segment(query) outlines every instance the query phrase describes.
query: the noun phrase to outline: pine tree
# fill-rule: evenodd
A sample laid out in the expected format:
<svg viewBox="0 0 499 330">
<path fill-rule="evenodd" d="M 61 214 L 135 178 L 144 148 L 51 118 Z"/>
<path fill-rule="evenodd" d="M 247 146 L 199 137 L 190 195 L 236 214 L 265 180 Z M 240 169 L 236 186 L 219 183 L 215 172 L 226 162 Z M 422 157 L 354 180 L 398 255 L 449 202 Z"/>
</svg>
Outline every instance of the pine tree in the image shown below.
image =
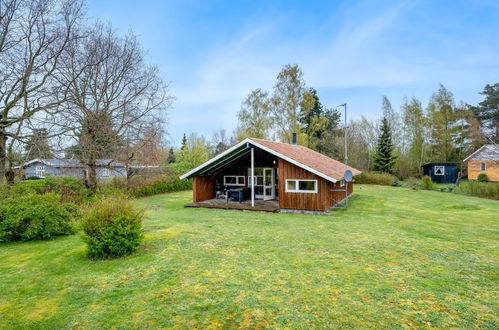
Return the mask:
<svg viewBox="0 0 499 330">
<path fill-rule="evenodd" d="M 377 151 L 375 156 L 374 163 L 374 170 L 377 171 L 389 173 L 392 173 L 396 158 L 393 154 L 393 149 L 392 136 L 390 126 L 385 116 L 382 121 L 381 129 L 381 133 L 378 139 Z"/>
<path fill-rule="evenodd" d="M 176 158 L 173 148 L 170 148 L 169 153 L 167 159 L 167 161 L 169 164 L 174 163 L 176 162 Z"/>
<path fill-rule="evenodd" d="M 185 132 L 182 139 L 182 144 L 180 150 L 185 150 L 187 146 L 187 140 Z"/>
</svg>

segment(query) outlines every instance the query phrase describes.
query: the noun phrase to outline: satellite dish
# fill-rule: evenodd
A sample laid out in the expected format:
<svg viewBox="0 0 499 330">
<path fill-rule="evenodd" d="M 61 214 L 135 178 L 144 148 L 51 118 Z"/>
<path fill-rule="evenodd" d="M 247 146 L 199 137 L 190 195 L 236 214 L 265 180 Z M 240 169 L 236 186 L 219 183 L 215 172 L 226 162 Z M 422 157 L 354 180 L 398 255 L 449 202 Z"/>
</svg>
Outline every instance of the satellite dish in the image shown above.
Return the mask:
<svg viewBox="0 0 499 330">
<path fill-rule="evenodd" d="M 353 179 L 353 175 L 351 171 L 350 170 L 346 170 L 344 173 L 344 178 L 346 182 L 351 182 Z"/>
</svg>

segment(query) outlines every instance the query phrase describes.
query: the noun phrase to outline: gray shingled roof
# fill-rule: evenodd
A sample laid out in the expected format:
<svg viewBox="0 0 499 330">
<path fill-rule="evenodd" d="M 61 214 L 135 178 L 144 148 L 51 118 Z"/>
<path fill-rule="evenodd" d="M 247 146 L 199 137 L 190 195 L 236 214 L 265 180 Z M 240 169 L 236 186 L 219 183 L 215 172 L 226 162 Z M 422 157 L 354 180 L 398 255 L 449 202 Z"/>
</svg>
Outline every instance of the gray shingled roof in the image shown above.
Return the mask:
<svg viewBox="0 0 499 330">
<path fill-rule="evenodd" d="M 45 164 L 49 166 L 58 167 L 72 168 L 77 167 L 81 167 L 83 166 L 78 159 L 35 159 L 22 165 L 24 167 L 35 162 L 40 162 Z M 122 167 L 125 165 L 120 162 L 116 162 L 109 159 L 100 159 L 96 161 L 98 166 Z"/>
<path fill-rule="evenodd" d="M 466 158 L 464 161 L 473 160 L 499 160 L 499 146 L 494 144 L 488 144 L 483 146 Z"/>
</svg>

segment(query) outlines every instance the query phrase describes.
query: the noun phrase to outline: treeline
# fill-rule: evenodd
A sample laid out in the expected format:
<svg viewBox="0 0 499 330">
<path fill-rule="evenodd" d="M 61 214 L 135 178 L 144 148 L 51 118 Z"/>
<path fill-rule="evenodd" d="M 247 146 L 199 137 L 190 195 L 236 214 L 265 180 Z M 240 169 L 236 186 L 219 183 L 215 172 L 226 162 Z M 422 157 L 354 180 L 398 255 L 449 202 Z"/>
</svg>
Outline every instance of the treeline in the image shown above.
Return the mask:
<svg viewBox="0 0 499 330">
<path fill-rule="evenodd" d="M 459 162 L 485 143 L 499 143 L 499 83 L 492 85 L 487 85 L 481 93 L 485 99 L 476 106 L 456 101 L 451 91 L 441 84 L 425 103 L 417 98 L 404 98 L 399 109 L 395 109 L 387 96 L 382 97 L 377 119 L 370 119 L 364 116 L 349 121 L 347 137 L 348 164 L 365 171 L 375 171 L 393 174 L 402 179 L 421 176 L 421 165 L 427 162 Z M 298 65 L 285 65 L 278 74 L 272 90 L 266 91 L 259 88 L 252 90 L 242 102 L 241 108 L 238 112 L 238 124 L 236 129 L 229 133 L 224 129 L 217 130 L 210 139 L 194 133 L 183 137 L 179 150 L 169 149 L 169 163 L 176 163 L 176 167 L 187 170 L 200 164 L 246 137 L 251 137 L 291 142 L 292 133 L 297 132 L 299 143 L 339 160 L 345 160 L 344 149 L 345 126 L 341 119 L 340 107 L 327 107 L 323 105 L 316 90 L 306 85 L 303 73 Z"/>
</svg>

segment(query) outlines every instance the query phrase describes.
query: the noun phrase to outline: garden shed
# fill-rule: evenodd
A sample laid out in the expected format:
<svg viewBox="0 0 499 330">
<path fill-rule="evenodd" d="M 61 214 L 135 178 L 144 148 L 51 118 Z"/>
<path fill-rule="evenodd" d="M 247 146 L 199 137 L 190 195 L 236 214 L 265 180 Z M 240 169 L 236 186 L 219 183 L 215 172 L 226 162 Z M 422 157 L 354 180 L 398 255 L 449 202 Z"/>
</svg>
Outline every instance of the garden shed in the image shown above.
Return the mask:
<svg viewBox="0 0 499 330">
<path fill-rule="evenodd" d="M 456 183 L 458 176 L 458 164 L 451 162 L 436 162 L 434 163 L 429 163 L 422 165 L 423 171 L 423 175 L 428 176 L 432 179 L 433 182 L 438 183 L 450 183 L 448 184 Z"/>
</svg>

